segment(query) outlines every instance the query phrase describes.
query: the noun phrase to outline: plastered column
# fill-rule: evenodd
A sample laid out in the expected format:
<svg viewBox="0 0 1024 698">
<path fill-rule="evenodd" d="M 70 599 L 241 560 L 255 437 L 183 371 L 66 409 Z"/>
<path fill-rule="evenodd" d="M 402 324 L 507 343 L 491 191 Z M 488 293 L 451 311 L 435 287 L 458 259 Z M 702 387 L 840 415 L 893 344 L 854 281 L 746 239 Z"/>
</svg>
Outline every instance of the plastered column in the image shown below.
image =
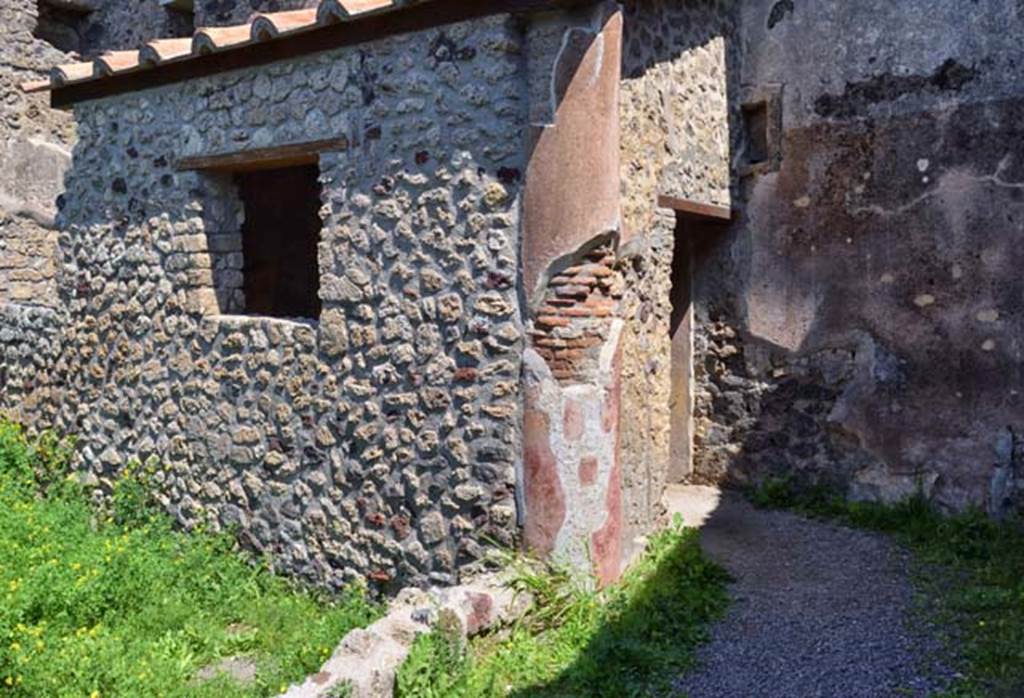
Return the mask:
<svg viewBox="0 0 1024 698">
<path fill-rule="evenodd" d="M 621 573 L 624 535 L 619 420 L 622 321 L 618 312 L 624 286 L 615 255 L 620 238 L 618 89 L 620 77 L 622 20 L 616 5 L 602 2 L 578 14 L 562 14 L 538 19 L 530 29 L 531 147 L 525 187 L 523 270 L 525 289 L 529 301 L 530 345 L 524 355 L 523 494 L 524 537 L 529 550 L 595 574 L 602 584 L 614 580 Z"/>
</svg>

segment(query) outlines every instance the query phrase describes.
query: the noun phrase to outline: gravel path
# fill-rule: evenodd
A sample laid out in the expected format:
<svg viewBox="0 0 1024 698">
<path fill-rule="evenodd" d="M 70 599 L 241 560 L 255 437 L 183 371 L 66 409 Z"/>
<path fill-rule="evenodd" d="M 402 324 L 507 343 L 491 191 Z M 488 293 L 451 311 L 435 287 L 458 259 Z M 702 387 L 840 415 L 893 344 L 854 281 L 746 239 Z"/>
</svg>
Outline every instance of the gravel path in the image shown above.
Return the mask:
<svg viewBox="0 0 1024 698">
<path fill-rule="evenodd" d="M 934 659 L 940 654 L 937 642 L 913 613 L 913 590 L 908 577 L 908 556 L 884 536 L 805 519 L 786 512 L 757 510 L 737 495 L 725 494 L 702 528 L 702 543 L 707 553 L 736 578 L 731 588 L 733 603 L 726 617 L 712 629 L 712 641 L 701 650 L 699 668 L 678 680 L 679 694 L 695 698 L 879 698 L 927 695 L 945 685 L 951 673 Z"/>
</svg>

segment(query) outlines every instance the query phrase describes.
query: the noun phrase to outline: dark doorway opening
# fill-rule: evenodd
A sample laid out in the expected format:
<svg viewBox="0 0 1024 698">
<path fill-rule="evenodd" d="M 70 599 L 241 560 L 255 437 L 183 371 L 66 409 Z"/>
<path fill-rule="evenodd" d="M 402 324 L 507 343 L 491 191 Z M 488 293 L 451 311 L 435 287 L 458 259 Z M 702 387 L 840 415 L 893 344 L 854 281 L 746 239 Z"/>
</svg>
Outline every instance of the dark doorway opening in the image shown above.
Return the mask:
<svg viewBox="0 0 1024 698">
<path fill-rule="evenodd" d="M 693 473 L 694 351 L 693 333 L 695 320 L 693 303 L 694 281 L 702 262 L 727 228 L 730 218 L 729 209 L 664 198 L 661 204 L 676 209 L 676 223 L 671 274 L 671 312 L 669 329 L 671 342 L 670 445 L 669 483 L 687 482 Z"/>
<path fill-rule="evenodd" d="M 322 225 L 319 213 L 321 205 L 318 167 L 314 165 L 248 172 L 236 174 L 236 181 L 246 217 L 241 228 L 245 314 L 290 318 L 318 318 L 320 314 L 318 244 Z"/>
</svg>

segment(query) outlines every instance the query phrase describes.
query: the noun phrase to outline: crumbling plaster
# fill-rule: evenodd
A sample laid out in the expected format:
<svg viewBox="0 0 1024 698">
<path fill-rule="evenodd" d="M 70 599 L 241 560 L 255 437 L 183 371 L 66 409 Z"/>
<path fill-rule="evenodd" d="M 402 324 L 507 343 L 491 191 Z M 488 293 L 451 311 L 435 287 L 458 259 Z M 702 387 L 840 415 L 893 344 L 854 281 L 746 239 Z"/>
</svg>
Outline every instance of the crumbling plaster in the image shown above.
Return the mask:
<svg viewBox="0 0 1024 698">
<path fill-rule="evenodd" d="M 980 506 L 1000 515 L 1020 500 L 1014 484 L 1021 433 L 1022 352 L 1024 292 L 1019 275 L 1024 214 L 1021 199 L 1021 67 L 1016 39 L 1024 19 L 1019 3 L 991 0 L 968 5 L 952 2 L 929 3 L 751 2 L 742 7 L 742 82 L 745 88 L 782 90 L 783 130 L 781 169 L 754 173 L 742 182 L 743 217 L 699 264 L 695 305 L 698 317 L 697 472 L 705 478 L 745 482 L 786 474 L 848 488 L 851 496 L 891 500 L 921 490 L 949 508 Z"/>
<path fill-rule="evenodd" d="M 588 554 L 603 581 L 611 580 L 662 514 L 661 497 L 669 467 L 671 265 L 675 225 L 672 215 L 657 208 L 658 193 L 673 194 L 708 204 L 729 203 L 730 116 L 726 100 L 728 5 L 709 2 L 686 5 L 652 1 L 630 3 L 591 40 L 583 22 L 546 42 L 559 47 L 553 86 L 533 90 L 531 117 L 545 124 L 527 174 L 525 276 L 532 319 L 530 360 L 526 360 L 524 437 L 526 538 L 536 549 L 576 561 Z M 611 430 L 596 406 L 602 402 L 615 405 Z M 609 280 L 610 295 L 594 294 L 594 278 Z M 559 67 L 579 64 L 571 81 L 561 81 Z M 568 428 L 583 415 L 596 423 L 576 430 Z M 563 95 L 553 116 L 546 93 Z M 544 53 L 531 46 L 531 60 L 543 60 Z M 598 358 L 607 352 L 617 358 L 605 366 Z M 613 47 L 622 64 L 607 64 Z M 612 68 L 619 76 L 611 90 Z M 597 67 L 607 72 L 598 81 Z"/>
<path fill-rule="evenodd" d="M 522 502 L 526 546 L 580 570 L 593 569 L 603 583 L 617 578 L 623 563 L 622 480 L 618 421 L 621 321 L 614 316 L 621 291 L 614 268 L 615 248 L 620 241 L 618 87 L 620 78 L 622 17 L 615 3 L 600 3 L 586 10 L 538 18 L 528 29 L 531 109 L 531 125 L 524 205 L 523 290 L 528 299 L 530 344 L 524 356 L 523 375 L 524 394 Z"/>
<path fill-rule="evenodd" d="M 5 410 L 84 436 L 82 456 L 102 482 L 132 457 L 152 456 L 169 464 L 157 477 L 163 498 L 183 522 L 239 523 L 249 546 L 273 552 L 281 567 L 331 585 L 367 571 L 376 581 L 447 581 L 485 556 L 490 542 L 513 543 L 518 513 L 529 543 L 611 578 L 661 513 L 660 496 L 669 470 L 673 215 L 657 208 L 657 194 L 734 208 L 736 224 L 698 246 L 693 283 L 696 479 L 747 483 L 778 474 L 840 486 L 856 497 L 892 500 L 920 489 L 951 509 L 979 505 L 1000 516 L 1019 505 L 1021 455 L 1022 211 L 1020 66 L 1014 45 L 1024 14 L 1012 0 L 959 3 L 839 3 L 636 0 L 515 20 L 495 19 L 79 106 L 82 138 L 60 218 L 68 225 L 57 257 L 52 220 L 75 136 L 70 119 L 14 87 L 68 57 L 32 37 L 34 2 L 0 0 L 0 17 L 14 29 L 3 49 L 0 159 L 0 376 Z M 232 152 L 339 135 L 350 138 L 350 150 L 321 157 L 325 238 L 319 252 L 325 312 L 318 323 L 217 316 L 213 280 L 217 261 L 203 241 L 238 218 L 215 209 L 231 189 L 211 175 L 174 171 L 175 156 Z M 178 31 L 146 8 L 131 16 L 100 3 L 95 48 L 119 48 Z M 766 166 L 749 167 L 738 107 L 755 95 L 771 95 L 777 154 Z M 196 24 L 243 22 L 252 12 L 310 5 L 199 0 Z M 530 495 L 537 463 L 545 460 L 539 500 Z"/>
</svg>

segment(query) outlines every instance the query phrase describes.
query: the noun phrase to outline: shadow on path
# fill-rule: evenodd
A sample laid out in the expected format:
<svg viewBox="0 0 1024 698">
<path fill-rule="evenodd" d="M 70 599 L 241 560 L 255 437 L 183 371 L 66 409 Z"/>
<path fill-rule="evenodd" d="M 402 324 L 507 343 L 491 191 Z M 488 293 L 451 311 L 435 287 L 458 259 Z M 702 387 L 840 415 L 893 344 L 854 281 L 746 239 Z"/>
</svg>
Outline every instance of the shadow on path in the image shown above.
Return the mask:
<svg viewBox="0 0 1024 698">
<path fill-rule="evenodd" d="M 699 651 L 700 668 L 676 681 L 677 694 L 698 698 L 734 698 L 740 696 L 775 698 L 926 696 L 946 685 L 952 676 L 937 660 L 942 651 L 938 633 L 915 614 L 914 591 L 909 574 L 910 556 L 884 535 L 808 519 L 786 512 L 756 509 L 737 494 L 725 493 L 701 530 L 701 542 L 708 555 L 735 576 L 730 592 L 733 603 L 724 620 L 713 627 L 711 642 Z M 692 513 L 694 497 L 706 499 L 706 488 L 673 487 L 669 493 L 670 506 Z"/>
</svg>

